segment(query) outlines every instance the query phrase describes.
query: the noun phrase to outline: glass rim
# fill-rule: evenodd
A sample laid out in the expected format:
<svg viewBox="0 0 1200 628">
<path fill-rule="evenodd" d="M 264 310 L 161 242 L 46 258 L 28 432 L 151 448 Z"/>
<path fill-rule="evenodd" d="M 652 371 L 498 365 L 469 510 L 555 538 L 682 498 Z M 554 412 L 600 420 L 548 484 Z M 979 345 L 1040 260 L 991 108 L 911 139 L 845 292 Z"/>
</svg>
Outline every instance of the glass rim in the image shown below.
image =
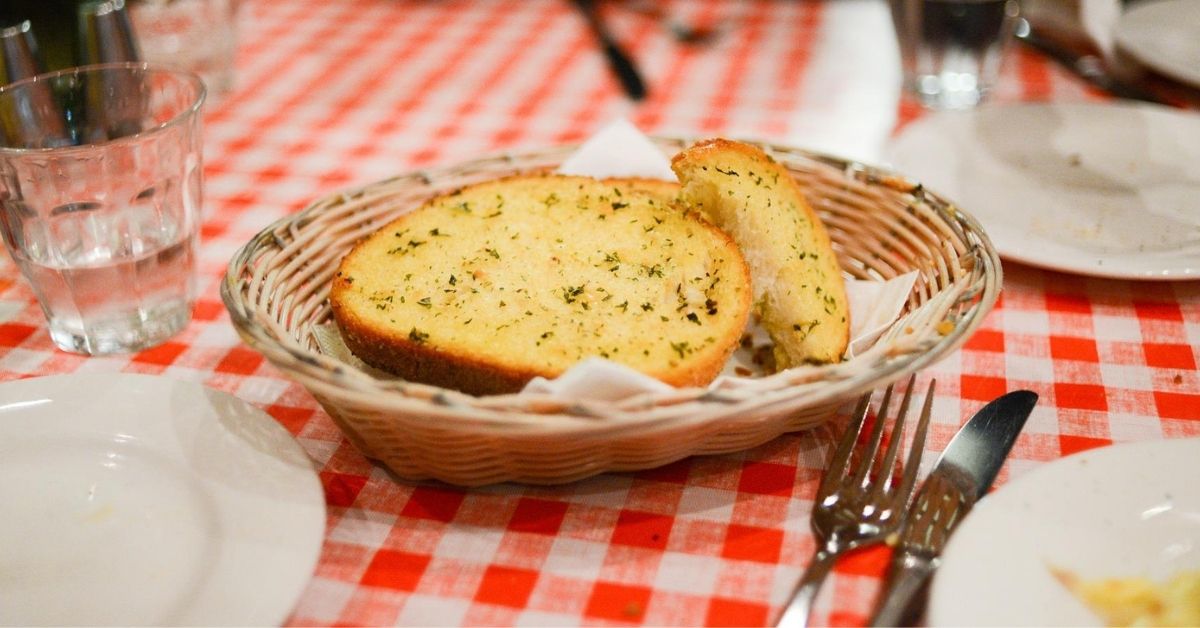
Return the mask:
<svg viewBox="0 0 1200 628">
<path fill-rule="evenodd" d="M 156 126 L 129 135 L 97 142 L 56 147 L 21 148 L 6 146 L 0 143 L 0 154 L 14 155 L 21 154 L 38 154 L 87 150 L 103 146 L 132 141 L 182 125 L 185 121 L 198 116 L 207 96 L 207 87 L 201 78 L 195 73 L 158 64 L 143 62 L 116 62 L 78 66 L 42 73 L 0 86 L 0 97 L 17 90 L 42 82 L 48 82 L 61 77 L 71 75 L 76 76 L 110 70 L 134 70 L 149 73 L 169 75 L 191 84 L 196 91 L 192 102 L 166 121 Z"/>
</svg>

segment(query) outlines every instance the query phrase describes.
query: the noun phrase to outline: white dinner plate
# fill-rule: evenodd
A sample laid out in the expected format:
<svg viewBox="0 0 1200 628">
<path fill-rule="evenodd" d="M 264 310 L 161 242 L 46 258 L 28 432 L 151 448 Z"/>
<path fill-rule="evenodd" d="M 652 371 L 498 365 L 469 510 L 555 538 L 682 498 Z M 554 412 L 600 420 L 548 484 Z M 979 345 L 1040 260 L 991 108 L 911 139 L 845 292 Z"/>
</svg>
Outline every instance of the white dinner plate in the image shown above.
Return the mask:
<svg viewBox="0 0 1200 628">
<path fill-rule="evenodd" d="M 1114 29 L 1115 41 L 1119 49 L 1149 68 L 1165 76 L 1193 86 L 1200 87 L 1200 0 L 1159 0 L 1136 4 L 1118 19 Z"/>
<path fill-rule="evenodd" d="M 1180 571 L 1200 568 L 1200 438 L 1126 444 L 1086 451 L 1047 464 L 1021 476 L 983 499 L 964 520 L 944 550 L 944 560 L 933 581 L 928 619 L 933 626 L 1100 626 L 1104 624 L 1053 576 L 1052 569 L 1064 570 L 1084 579 L 1146 577 L 1162 582 Z"/>
<path fill-rule="evenodd" d="M 1171 280 L 1200 278 L 1200 115 L 1146 104 L 996 104 L 967 112 L 940 112 L 912 123 L 890 144 L 888 157 L 897 170 L 939 192 L 979 220 L 1003 257 L 1061 271 L 1116 278 Z"/>
<path fill-rule="evenodd" d="M 284 621 L 313 572 L 322 542 L 326 517 L 322 491 L 310 460 L 291 436 L 266 413 L 232 396 L 194 384 L 159 377 L 125 374 L 90 374 L 39 378 L 0 384 L 0 623 L 14 625 L 267 625 Z"/>
</svg>

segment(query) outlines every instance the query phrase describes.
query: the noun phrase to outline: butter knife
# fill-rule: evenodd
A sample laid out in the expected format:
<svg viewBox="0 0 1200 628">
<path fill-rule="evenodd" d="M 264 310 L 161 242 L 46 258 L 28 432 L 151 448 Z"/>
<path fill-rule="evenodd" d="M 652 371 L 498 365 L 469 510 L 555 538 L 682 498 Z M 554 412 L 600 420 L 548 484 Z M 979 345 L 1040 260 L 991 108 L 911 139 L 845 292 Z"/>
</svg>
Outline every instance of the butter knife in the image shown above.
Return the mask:
<svg viewBox="0 0 1200 628">
<path fill-rule="evenodd" d="M 987 404 L 966 422 L 950 442 L 918 492 L 907 515 L 885 579 L 883 593 L 878 600 L 871 622 L 873 626 L 914 625 L 923 609 L 926 586 L 930 577 L 940 564 L 940 554 L 952 531 L 979 498 L 988 491 L 1038 399 L 1034 392 L 1023 390 L 1009 393 Z"/>
</svg>

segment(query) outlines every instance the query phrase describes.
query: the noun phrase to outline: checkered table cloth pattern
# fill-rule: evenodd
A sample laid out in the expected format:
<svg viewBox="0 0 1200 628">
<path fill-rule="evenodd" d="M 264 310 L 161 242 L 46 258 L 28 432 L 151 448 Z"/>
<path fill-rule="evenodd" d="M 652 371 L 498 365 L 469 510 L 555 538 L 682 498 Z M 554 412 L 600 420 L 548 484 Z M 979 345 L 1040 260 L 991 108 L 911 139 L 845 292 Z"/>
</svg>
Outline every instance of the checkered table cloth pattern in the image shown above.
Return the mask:
<svg viewBox="0 0 1200 628">
<path fill-rule="evenodd" d="M 677 42 L 659 20 L 631 1 L 606 7 L 606 18 L 643 67 L 652 95 L 636 106 L 624 99 L 583 23 L 565 1 L 246 0 L 241 13 L 236 88 L 206 110 L 206 203 L 200 260 L 202 292 L 191 326 L 168 343 L 136 355 L 91 358 L 55 351 L 32 293 L 7 258 L 0 265 L 0 380 L 95 370 L 149 373 L 198 382 L 233 394 L 264 409 L 291 431 L 319 466 L 328 506 L 327 533 L 318 567 L 289 620 L 295 625 L 541 625 L 545 624 L 758 625 L 773 622 L 814 549 L 807 519 L 826 456 L 841 424 L 788 436 L 739 454 L 689 459 L 646 472 L 605 475 L 553 489 L 506 485 L 472 489 L 397 481 L 358 454 L 308 393 L 238 341 L 217 294 L 218 281 L 234 251 L 267 224 L 334 190 L 426 165 L 446 164 L 488 152 L 578 141 L 615 117 L 624 115 L 648 132 L 743 136 L 818 147 L 837 146 L 868 157 L 893 128 L 921 115 L 919 107 L 897 100 L 879 72 L 894 63 L 885 6 L 865 0 L 831 2 L 733 1 L 659 3 L 668 15 L 717 29 L 716 41 L 700 46 Z M 1002 302 L 965 347 L 921 375 L 939 380 L 928 459 L 943 448 L 962 421 L 988 400 L 1011 389 L 1030 388 L 1042 397 L 998 482 L 1070 453 L 1114 442 L 1200 436 L 1200 283 L 1141 283 L 1087 279 L 1008 264 Z M 852 626 L 864 622 L 888 555 L 884 549 L 852 554 L 837 567 L 818 601 L 816 622 Z M 995 96 L 997 100 L 1087 100 L 1101 97 L 1044 61 L 1018 49 Z"/>
</svg>

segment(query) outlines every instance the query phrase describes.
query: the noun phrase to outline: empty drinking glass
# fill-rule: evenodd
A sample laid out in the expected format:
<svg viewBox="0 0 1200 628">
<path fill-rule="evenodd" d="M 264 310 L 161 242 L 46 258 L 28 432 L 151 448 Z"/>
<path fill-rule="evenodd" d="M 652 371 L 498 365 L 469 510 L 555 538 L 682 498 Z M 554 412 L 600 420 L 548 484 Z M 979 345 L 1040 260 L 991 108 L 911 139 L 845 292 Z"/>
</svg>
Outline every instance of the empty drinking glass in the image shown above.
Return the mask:
<svg viewBox="0 0 1200 628">
<path fill-rule="evenodd" d="M 143 57 L 147 61 L 196 73 L 204 80 L 210 95 L 220 96 L 232 88 L 234 80 L 234 60 L 236 49 L 236 28 L 237 0 L 130 0 L 129 7 Z"/>
<path fill-rule="evenodd" d="M 42 75 L 0 87 L 0 231 L 9 252 L 32 287 L 47 317 L 52 340 L 65 351 L 92 354 L 136 351 L 159 344 L 185 327 L 191 316 L 202 180 L 200 111 L 205 95 L 204 85 L 196 75 L 135 63 L 86 66 Z"/>
</svg>

